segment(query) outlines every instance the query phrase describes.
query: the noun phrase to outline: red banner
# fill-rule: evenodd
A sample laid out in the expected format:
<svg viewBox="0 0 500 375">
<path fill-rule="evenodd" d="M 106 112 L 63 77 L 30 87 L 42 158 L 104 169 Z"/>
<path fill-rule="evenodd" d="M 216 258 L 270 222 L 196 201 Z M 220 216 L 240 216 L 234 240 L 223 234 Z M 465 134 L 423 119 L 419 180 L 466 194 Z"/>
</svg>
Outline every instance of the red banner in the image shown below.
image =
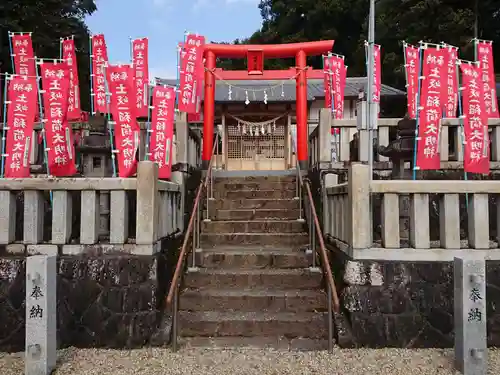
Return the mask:
<svg viewBox="0 0 500 375">
<path fill-rule="evenodd" d="M 61 43 L 62 57 L 67 65 L 68 65 L 70 77 L 70 89 L 69 93 L 68 116 L 68 120 L 79 120 L 81 117 L 81 108 L 80 99 L 79 82 L 77 66 L 77 61 L 74 41 L 71 37 L 71 39 L 61 39 Z"/>
<path fill-rule="evenodd" d="M 323 56 L 324 76 L 324 81 L 325 103 L 325 108 L 329 108 L 332 109 L 332 101 L 333 93 L 331 81 L 332 81 L 332 72 L 331 61 L 330 56 Z"/>
<path fill-rule="evenodd" d="M 481 65 L 483 89 L 483 96 L 485 103 L 485 107 L 488 118 L 498 118 L 499 114 L 496 87 L 496 83 L 494 69 L 492 42 L 486 41 L 479 41 L 476 46 L 476 51 L 477 61 L 479 61 Z"/>
<path fill-rule="evenodd" d="M 166 87 L 156 86 L 153 90 L 153 108 L 149 147 L 150 159 L 158 164 L 159 170 L 159 178 L 168 179 L 171 177 L 172 158 L 172 152 L 175 106 L 175 89 L 171 87 Z"/>
<path fill-rule="evenodd" d="M 109 88 L 111 95 L 111 112 L 115 124 L 114 129 L 116 151 L 118 151 L 118 167 L 119 177 L 130 177 L 136 173 L 137 165 L 137 154 L 139 143 L 140 128 L 137 122 L 135 112 L 136 108 L 135 104 L 134 69 L 129 65 L 109 65 L 107 72 L 107 77 Z"/>
<path fill-rule="evenodd" d="M 135 83 L 136 107 L 136 117 L 147 117 L 149 110 L 149 84 L 148 57 L 148 38 L 142 38 L 140 39 L 136 39 L 132 41 L 132 59 L 134 71 Z"/>
<path fill-rule="evenodd" d="M 325 78 L 324 82 L 325 86 L 325 103 L 328 104 L 324 106 L 330 109 L 333 105 L 335 119 L 342 119 L 344 110 L 344 95 L 346 79 L 346 72 L 347 68 L 344 63 L 344 59 L 340 56 L 331 55 L 333 56 L 325 56 L 324 60 L 325 72 Z M 334 99 L 332 104 L 332 94 Z"/>
<path fill-rule="evenodd" d="M 184 48 L 181 54 L 182 58 L 180 65 L 180 81 L 178 107 L 179 111 L 190 113 L 196 113 L 197 109 L 198 83 L 197 85 L 198 78 L 203 70 L 203 49 L 205 42 L 205 37 L 191 34 L 187 38 Z"/>
<path fill-rule="evenodd" d="M 446 77 L 445 50 L 441 48 L 440 49 L 424 47 L 423 64 L 423 76 L 420 99 L 419 120 L 418 128 L 416 168 L 422 170 L 431 170 L 440 169 L 439 144 L 440 123 L 442 116 L 442 105 L 441 101 L 442 97 L 442 82 Z"/>
<path fill-rule="evenodd" d="M 7 113 L 7 132 L 5 154 L 5 178 L 25 178 L 30 176 L 30 167 L 29 158 L 33 135 L 35 118 L 37 112 L 37 82 L 35 77 L 24 77 L 16 75 L 6 81 L 6 85 L 9 81 L 8 87 L 7 98 L 9 102 Z"/>
<path fill-rule="evenodd" d="M 486 104 L 483 99 L 483 88 L 481 84 L 481 67 L 462 62 L 460 68 L 462 74 L 463 94 L 463 109 L 464 119 L 463 119 L 465 138 L 464 157 L 464 171 L 474 173 L 489 174 L 489 147 L 488 124 L 488 115 L 486 111 Z"/>
<path fill-rule="evenodd" d="M 105 67 L 108 61 L 107 49 L 105 39 L 103 34 L 99 34 L 91 36 L 92 52 L 91 50 L 93 94 L 92 92 L 94 111 L 93 115 L 98 112 L 103 113 L 107 113 L 105 75 Z"/>
<path fill-rule="evenodd" d="M 419 78 L 418 80 L 419 70 L 419 48 L 415 47 L 411 45 L 405 45 L 404 49 L 406 60 L 405 68 L 406 72 L 407 104 L 407 111 L 410 118 L 415 119 L 417 111 L 416 107 L 418 88 Z"/>
<path fill-rule="evenodd" d="M 372 98 L 374 103 L 380 103 L 381 87 L 381 45 L 374 45 L 374 72 L 373 91 Z"/>
<path fill-rule="evenodd" d="M 32 42 L 32 38 L 30 33 L 26 33 L 24 34 L 11 34 L 12 48 L 12 52 L 14 59 L 14 67 L 15 73 L 25 76 L 27 75 L 33 77 L 37 75 L 36 69 L 36 65 L 33 47 Z"/>
<path fill-rule="evenodd" d="M 43 91 L 44 120 L 44 124 L 47 152 L 48 172 L 53 176 L 68 176 L 73 175 L 77 172 L 75 162 L 75 154 L 72 130 L 68 122 L 67 116 L 69 103 L 70 77 L 70 71 L 66 63 L 62 62 L 56 63 L 51 63 L 45 62 L 41 64 L 41 79 Z"/>
<path fill-rule="evenodd" d="M 456 64 L 458 56 L 457 47 L 447 46 L 444 49 L 445 59 L 447 72 L 446 83 L 443 87 L 443 96 L 442 101 L 443 105 L 444 115 L 447 118 L 457 118 L 458 98 L 458 94 L 457 71 Z"/>
</svg>

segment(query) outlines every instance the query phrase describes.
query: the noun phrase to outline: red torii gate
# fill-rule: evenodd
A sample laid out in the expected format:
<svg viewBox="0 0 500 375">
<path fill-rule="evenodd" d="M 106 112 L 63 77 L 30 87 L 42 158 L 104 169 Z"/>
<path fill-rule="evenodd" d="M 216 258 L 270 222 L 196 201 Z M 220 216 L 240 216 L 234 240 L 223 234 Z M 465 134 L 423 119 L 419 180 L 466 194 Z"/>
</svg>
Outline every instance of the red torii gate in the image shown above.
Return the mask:
<svg viewBox="0 0 500 375">
<path fill-rule="evenodd" d="M 220 79 L 228 80 L 287 80 L 296 76 L 296 88 L 297 160 L 301 168 L 307 168 L 308 154 L 307 93 L 307 78 L 323 78 L 323 71 L 315 70 L 306 71 L 306 57 L 325 54 L 333 50 L 334 40 L 272 45 L 238 45 L 208 44 L 204 45 L 205 69 L 204 115 L 203 134 L 203 145 L 202 160 L 204 169 L 208 168 L 213 147 L 215 100 L 215 80 L 214 71 Z M 224 71 L 216 68 L 216 57 L 231 58 L 240 58 L 247 57 L 248 71 Z M 264 71 L 263 66 L 264 58 L 289 58 L 295 56 L 296 67 L 288 70 L 272 70 Z"/>
</svg>

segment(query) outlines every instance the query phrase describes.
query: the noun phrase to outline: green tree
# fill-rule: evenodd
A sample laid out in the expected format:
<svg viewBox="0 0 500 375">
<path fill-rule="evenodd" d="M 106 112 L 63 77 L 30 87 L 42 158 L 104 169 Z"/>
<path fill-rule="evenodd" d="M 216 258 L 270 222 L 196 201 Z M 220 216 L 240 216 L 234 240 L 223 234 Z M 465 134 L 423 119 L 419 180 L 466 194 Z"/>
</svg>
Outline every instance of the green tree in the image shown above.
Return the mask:
<svg viewBox="0 0 500 375">
<path fill-rule="evenodd" d="M 345 55 L 350 76 L 361 76 L 366 74 L 364 42 L 367 38 L 367 23 L 369 8 L 369 0 L 261 0 L 259 7 L 263 21 L 261 28 L 241 43 L 259 43 L 263 44 L 297 42 L 331 39 L 335 40 L 334 52 Z M 376 5 L 376 43 L 381 45 L 383 50 L 383 83 L 404 88 L 404 78 L 402 40 L 417 44 L 420 40 L 430 42 L 444 42 L 460 47 L 460 57 L 468 59 L 473 59 L 473 50 L 471 40 L 474 35 L 475 1 L 469 0 L 377 0 Z M 500 71 L 500 0 L 477 0 L 477 11 L 479 38 L 493 40 L 494 44 L 496 71 Z M 309 64 L 316 68 L 320 68 L 322 64 L 321 59 L 317 57 L 309 59 Z M 281 66 L 293 66 L 293 61 L 277 63 Z M 224 66 L 231 69 L 231 63 L 226 61 Z"/>
<path fill-rule="evenodd" d="M 68 37 L 74 34 L 77 57 L 82 104 L 83 109 L 88 110 L 90 106 L 89 97 L 89 31 L 84 21 L 85 16 L 92 14 L 97 9 L 94 0 L 1 0 L 0 5 L 0 63 L 2 72 L 12 72 L 12 67 L 10 54 L 8 32 L 32 32 L 34 50 L 36 55 L 43 58 L 58 58 L 60 51 L 59 43 L 61 37 Z"/>
</svg>

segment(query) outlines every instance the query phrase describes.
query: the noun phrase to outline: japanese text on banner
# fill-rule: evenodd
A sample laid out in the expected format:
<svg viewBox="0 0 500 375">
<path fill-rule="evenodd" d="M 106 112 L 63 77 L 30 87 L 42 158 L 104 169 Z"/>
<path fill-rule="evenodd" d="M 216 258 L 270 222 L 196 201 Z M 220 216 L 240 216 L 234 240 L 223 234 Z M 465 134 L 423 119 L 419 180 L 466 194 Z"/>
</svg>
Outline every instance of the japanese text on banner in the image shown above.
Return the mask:
<svg viewBox="0 0 500 375">
<path fill-rule="evenodd" d="M 463 94 L 463 118 L 465 140 L 464 155 L 464 172 L 488 174 L 489 172 L 489 148 L 488 125 L 488 115 L 485 110 L 486 106 L 483 97 L 483 88 L 481 84 L 481 67 L 462 62 L 460 68 L 462 74 Z"/>
<path fill-rule="evenodd" d="M 481 73 L 481 79 L 483 86 L 483 96 L 485 103 L 485 107 L 488 118 L 499 118 L 499 112 L 497 103 L 496 82 L 495 78 L 494 67 L 492 43 L 483 41 L 477 43 L 476 47 L 477 49 L 477 59 L 480 63 Z"/>
<path fill-rule="evenodd" d="M 110 65 L 107 70 L 107 76 L 111 98 L 111 112 L 115 126 L 114 127 L 115 144 L 117 151 L 118 167 L 119 177 L 130 177 L 136 173 L 137 165 L 137 153 L 139 142 L 139 137 L 140 129 L 136 119 L 135 110 L 136 106 L 135 97 L 135 92 L 133 76 L 133 68 L 128 65 Z"/>
<path fill-rule="evenodd" d="M 332 83 L 331 85 L 332 78 L 332 74 L 331 61 L 330 56 L 323 56 L 324 76 L 324 81 L 325 103 L 325 108 L 329 108 L 333 111 L 332 104 Z"/>
<path fill-rule="evenodd" d="M 80 94 L 79 87 L 79 82 L 77 64 L 76 54 L 74 40 L 72 39 L 64 39 L 66 40 L 61 40 L 62 56 L 69 69 L 70 79 L 69 104 L 68 105 L 68 120 L 79 120 L 81 117 Z"/>
<path fill-rule="evenodd" d="M 188 36 L 181 54 L 182 60 L 180 66 L 180 77 L 179 96 L 178 107 L 179 111 L 189 113 L 197 113 L 197 92 L 198 86 L 197 82 L 200 75 L 200 70 L 203 70 L 203 50 L 205 42 L 205 37 L 191 34 Z"/>
<path fill-rule="evenodd" d="M 373 70 L 374 78 L 373 83 L 372 100 L 375 104 L 380 102 L 381 88 L 381 45 L 374 45 L 373 53 L 374 53 L 374 62 Z M 367 50 L 368 52 L 368 47 Z M 368 57 L 367 60 L 368 62 Z"/>
<path fill-rule="evenodd" d="M 450 118 L 456 118 L 457 114 L 458 100 L 458 94 L 457 71 L 456 64 L 458 56 L 457 49 L 456 47 L 448 46 L 444 47 L 444 51 L 446 67 L 446 84 L 443 85 L 442 90 L 443 97 L 442 98 L 442 105 L 445 117 Z"/>
<path fill-rule="evenodd" d="M 406 65 L 405 65 L 407 84 L 406 82 L 407 94 L 407 108 L 408 114 L 410 118 L 415 119 L 417 111 L 417 98 L 416 100 L 418 89 L 419 61 L 419 48 L 409 45 L 405 45 Z"/>
<path fill-rule="evenodd" d="M 41 76 L 43 91 L 43 100 L 45 120 L 44 121 L 44 129 L 45 133 L 47 150 L 48 168 L 50 175 L 57 176 L 69 176 L 76 173 L 75 154 L 72 130 L 68 122 L 67 116 L 69 101 L 70 79 L 70 72 L 66 63 L 62 62 L 58 63 L 41 63 Z"/>
<path fill-rule="evenodd" d="M 153 89 L 153 108 L 152 121 L 149 150 L 151 156 L 151 160 L 157 163 L 159 168 L 159 178 L 168 179 L 171 177 L 172 157 L 173 131 L 174 123 L 175 99 L 175 89 L 170 87 L 162 87 L 158 86 Z"/>
<path fill-rule="evenodd" d="M 33 77 L 36 76 L 36 63 L 34 57 L 34 52 L 32 44 L 32 39 L 31 34 L 28 33 L 24 34 L 15 34 L 11 36 L 12 44 L 12 51 L 14 59 L 14 67 L 15 73 L 25 76 L 29 76 Z"/>
<path fill-rule="evenodd" d="M 107 48 L 104 36 L 103 34 L 99 34 L 91 36 L 92 50 L 92 66 L 93 98 L 94 112 L 107 113 L 105 74 L 105 68 L 108 62 Z"/>
<path fill-rule="evenodd" d="M 7 127 L 5 167 L 5 177 L 10 178 L 25 178 L 30 176 L 30 169 L 29 158 L 32 142 L 35 118 L 37 111 L 37 82 L 35 77 L 23 77 L 16 75 L 7 80 L 8 84 L 7 100 L 10 101 L 7 112 Z"/>
<path fill-rule="evenodd" d="M 446 78 L 445 49 L 425 48 L 423 58 L 423 76 L 420 100 L 416 167 L 421 170 L 427 170 L 440 169 L 439 144 L 440 124 L 442 116 L 442 107 L 441 103 L 442 93 L 442 80 Z"/>
<path fill-rule="evenodd" d="M 343 57 L 337 56 L 329 56 L 325 58 L 324 64 L 326 68 L 325 72 L 325 97 L 330 107 L 333 105 L 335 119 L 343 119 L 344 101 L 344 95 L 346 76 L 346 68 Z M 333 104 L 332 101 L 332 93 L 333 95 Z"/>
<path fill-rule="evenodd" d="M 132 48 L 133 54 L 132 58 L 134 71 L 135 83 L 136 111 L 136 117 L 147 117 L 149 110 L 149 89 L 148 52 L 148 38 L 142 38 L 140 39 L 136 39 L 132 41 Z"/>
</svg>

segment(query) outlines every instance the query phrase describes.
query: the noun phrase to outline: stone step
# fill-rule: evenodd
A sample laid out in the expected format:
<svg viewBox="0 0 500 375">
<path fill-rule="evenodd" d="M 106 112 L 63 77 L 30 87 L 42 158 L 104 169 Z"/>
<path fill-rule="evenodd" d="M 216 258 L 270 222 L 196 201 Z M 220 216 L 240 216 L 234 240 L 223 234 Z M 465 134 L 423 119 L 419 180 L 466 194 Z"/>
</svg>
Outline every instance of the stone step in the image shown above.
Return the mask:
<svg viewBox="0 0 500 375">
<path fill-rule="evenodd" d="M 231 312 L 209 311 L 197 312 L 179 311 L 179 332 L 181 336 L 189 337 L 190 336 L 218 337 L 237 336 L 249 337 L 262 336 L 285 336 L 289 338 L 296 337 L 303 337 L 319 339 L 323 339 L 327 337 L 327 314 L 318 312 L 308 313 L 280 312 L 276 313 L 264 312 Z"/>
<path fill-rule="evenodd" d="M 281 175 L 257 176 L 235 177 L 214 177 L 214 184 L 226 183 L 231 184 L 240 184 L 244 185 L 253 183 L 262 184 L 269 182 L 274 183 L 296 183 L 296 177 L 295 173 L 288 175 Z"/>
<path fill-rule="evenodd" d="M 296 191 L 296 182 L 294 181 L 287 182 L 285 181 L 280 182 L 272 181 L 248 182 L 240 183 L 242 182 L 234 182 L 231 180 L 227 181 L 226 180 L 222 181 L 214 182 L 214 190 L 228 191 L 243 190 L 276 190 L 274 189 L 283 190 L 289 190 Z"/>
<path fill-rule="evenodd" d="M 299 210 L 297 209 L 285 210 L 287 209 L 241 209 L 239 210 L 218 210 L 210 214 L 212 219 L 221 221 L 228 220 L 249 220 L 272 219 L 279 219 L 290 220 L 299 218 Z"/>
<path fill-rule="evenodd" d="M 303 233 L 306 229 L 305 223 L 295 220 L 262 220 L 260 221 L 218 221 L 202 222 L 202 228 L 201 226 L 202 233 L 279 233 Z"/>
<path fill-rule="evenodd" d="M 216 199 L 209 202 L 209 207 L 211 211 L 215 209 L 216 210 L 253 209 L 279 209 L 290 210 L 299 208 L 299 200 L 289 199 Z"/>
<path fill-rule="evenodd" d="M 292 246 L 295 248 L 300 248 L 308 244 L 309 240 L 307 233 L 253 233 L 236 232 L 232 233 L 201 233 L 201 248 L 212 248 L 221 245 L 251 245 L 267 247 L 284 246 Z"/>
<path fill-rule="evenodd" d="M 200 348 L 198 347 L 218 349 L 231 348 L 268 349 L 298 351 L 316 351 L 328 349 L 328 343 L 327 339 L 295 338 L 288 338 L 284 336 L 262 336 L 250 337 L 236 336 L 214 337 L 204 337 L 197 336 L 193 337 L 183 337 L 179 338 L 180 345 L 187 348 Z"/>
<path fill-rule="evenodd" d="M 327 300 L 325 292 L 321 290 L 279 290 L 257 289 L 187 289 L 181 292 L 179 303 L 181 310 L 192 311 L 244 311 L 248 312 L 253 311 L 280 312 L 304 312 L 327 311 Z"/>
<path fill-rule="evenodd" d="M 257 190 L 247 190 L 249 189 L 227 191 L 216 189 L 214 193 L 215 198 L 236 199 L 293 199 L 296 195 L 295 190 L 281 190 L 278 186 L 276 189 L 268 190 L 261 189 Z"/>
<path fill-rule="evenodd" d="M 185 276 L 183 286 L 187 288 L 221 288 L 226 289 L 257 288 L 288 289 L 320 289 L 322 285 L 323 275 L 319 268 L 281 269 L 220 269 L 198 268 L 194 270 L 190 269 Z"/>
<path fill-rule="evenodd" d="M 312 261 L 310 255 L 306 255 L 304 251 L 285 249 L 269 249 L 254 247 L 234 247 L 224 248 L 220 246 L 214 249 L 198 251 L 197 253 L 196 265 L 204 268 L 237 268 L 241 269 L 258 268 L 304 268 L 310 266 Z"/>
</svg>

